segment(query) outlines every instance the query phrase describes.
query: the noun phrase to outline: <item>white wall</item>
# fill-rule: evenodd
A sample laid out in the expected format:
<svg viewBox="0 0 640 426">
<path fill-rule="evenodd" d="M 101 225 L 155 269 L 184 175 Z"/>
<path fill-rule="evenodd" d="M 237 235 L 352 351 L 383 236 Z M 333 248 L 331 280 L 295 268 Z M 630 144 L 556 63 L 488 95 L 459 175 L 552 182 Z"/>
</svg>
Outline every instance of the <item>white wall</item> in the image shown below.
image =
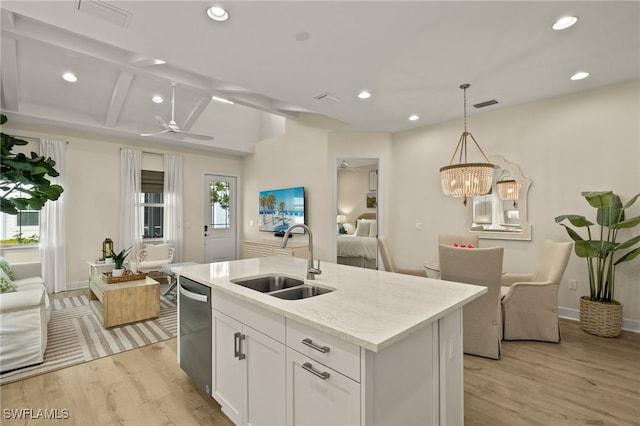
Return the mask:
<svg viewBox="0 0 640 426">
<path fill-rule="evenodd" d="M 278 241 L 271 233 L 258 231 L 258 195 L 260 191 L 298 186 L 305 186 L 306 208 L 306 223 L 313 231 L 315 256 L 325 261 L 329 258 L 329 228 L 335 235 L 335 209 L 332 208 L 329 171 L 335 170 L 333 163 L 329 164 L 327 153 L 328 139 L 327 133 L 342 123 L 308 114 L 302 114 L 297 120 L 287 120 L 285 134 L 256 144 L 254 154 L 245 158 L 243 170 L 244 182 L 244 207 L 243 217 L 244 237 L 250 239 L 262 239 Z M 291 237 L 297 240 L 307 241 L 307 236 L 298 234 Z"/>
<path fill-rule="evenodd" d="M 557 215 L 573 213 L 593 217 L 593 211 L 579 194 L 583 191 L 614 190 L 625 202 L 640 191 L 640 82 L 633 81 L 600 89 L 505 109 L 471 115 L 468 119 L 468 127 L 487 155 L 501 155 L 511 162 L 519 164 L 524 174 L 533 181 L 529 194 L 529 217 L 532 228 L 532 241 L 481 240 L 481 246 L 505 246 L 504 271 L 527 272 L 533 269 L 536 258 L 545 239 L 571 241 L 564 229 L 553 220 Z M 394 172 L 391 177 L 394 189 L 383 204 L 388 216 L 390 239 L 394 253 L 409 266 L 419 267 L 426 259 L 437 258 L 437 234 L 441 232 L 465 232 L 465 210 L 460 199 L 444 197 L 439 184 L 439 168 L 447 164 L 463 129 L 460 120 L 393 135 Z M 620 264 L 617 270 L 616 298 L 624 304 L 624 316 L 627 321 L 640 321 L 640 261 Z M 589 293 L 585 261 L 572 255 L 561 286 L 559 302 L 562 307 L 577 310 L 579 296 Z M 578 290 L 568 290 L 567 279 L 578 279 Z M 640 202 L 629 213 L 629 217 L 640 214 Z M 425 224 L 423 231 L 415 230 L 416 221 Z M 469 153 L 481 157 L 471 146 Z"/>
<path fill-rule="evenodd" d="M 173 148 L 135 141 L 95 139 L 54 130 L 50 131 L 42 130 L 36 131 L 26 128 L 3 126 L 3 133 L 67 140 L 66 171 L 64 190 L 65 206 L 67 281 L 69 288 L 86 285 L 88 271 L 87 262 L 101 257 L 102 241 L 109 236 L 118 247 L 119 229 L 119 205 L 120 147 L 129 147 L 157 153 L 181 153 L 184 159 L 184 247 L 183 260 L 201 262 L 203 258 L 203 225 L 204 205 L 203 176 L 205 172 L 241 176 L 242 160 L 236 157 L 228 157 L 207 152 Z M 11 261 L 25 261 L 38 259 L 37 250 L 31 250 L 28 255 L 21 251 L 4 251 L 4 255 Z M 160 157 L 151 156 L 144 159 L 153 162 Z"/>
</svg>

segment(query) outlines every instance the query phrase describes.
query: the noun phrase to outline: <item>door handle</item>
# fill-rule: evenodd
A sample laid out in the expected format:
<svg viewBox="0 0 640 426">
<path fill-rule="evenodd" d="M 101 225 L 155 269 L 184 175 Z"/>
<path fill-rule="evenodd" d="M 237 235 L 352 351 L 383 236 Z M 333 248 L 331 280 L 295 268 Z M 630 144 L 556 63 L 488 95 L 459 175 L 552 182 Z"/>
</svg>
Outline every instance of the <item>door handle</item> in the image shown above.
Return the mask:
<svg viewBox="0 0 640 426">
<path fill-rule="evenodd" d="M 207 295 L 198 294 L 187 290 L 181 285 L 180 288 L 180 293 L 184 296 L 190 299 L 201 302 L 207 303 L 208 299 Z"/>
<path fill-rule="evenodd" d="M 239 332 L 235 332 L 237 333 L 234 333 L 234 357 L 236 357 L 240 360 L 246 359 L 246 355 L 242 353 L 242 341 L 245 340 L 246 336 Z"/>
</svg>

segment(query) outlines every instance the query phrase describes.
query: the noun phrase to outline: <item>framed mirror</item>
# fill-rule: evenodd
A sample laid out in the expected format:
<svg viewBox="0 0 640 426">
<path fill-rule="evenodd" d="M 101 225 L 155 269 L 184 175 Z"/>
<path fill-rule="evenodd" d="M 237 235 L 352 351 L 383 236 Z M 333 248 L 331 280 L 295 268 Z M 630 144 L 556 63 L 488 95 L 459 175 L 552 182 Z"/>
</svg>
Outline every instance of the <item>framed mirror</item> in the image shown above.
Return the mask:
<svg viewBox="0 0 640 426">
<path fill-rule="evenodd" d="M 532 182 L 530 178 L 526 178 L 517 164 L 509 162 L 500 156 L 490 156 L 489 160 L 496 166 L 494 173 L 494 180 L 491 192 L 487 195 L 472 197 L 467 208 L 467 224 L 470 233 L 477 234 L 479 238 L 488 239 L 531 240 L 531 226 L 528 221 L 528 210 L 527 206 L 528 192 Z"/>
</svg>

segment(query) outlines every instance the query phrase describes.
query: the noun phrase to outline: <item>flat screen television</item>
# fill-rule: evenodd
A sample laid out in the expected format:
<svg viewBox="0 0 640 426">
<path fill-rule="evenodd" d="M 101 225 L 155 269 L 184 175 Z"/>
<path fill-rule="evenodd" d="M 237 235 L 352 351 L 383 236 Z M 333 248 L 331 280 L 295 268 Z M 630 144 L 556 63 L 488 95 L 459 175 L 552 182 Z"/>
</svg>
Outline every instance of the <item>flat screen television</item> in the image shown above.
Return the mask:
<svg viewBox="0 0 640 426">
<path fill-rule="evenodd" d="M 305 224 L 305 192 L 304 187 L 294 187 L 290 188 L 260 191 L 259 196 L 259 231 L 272 232 L 277 234 L 286 232 L 289 227 L 295 224 Z M 304 233 L 304 228 L 294 228 L 291 233 Z"/>
</svg>

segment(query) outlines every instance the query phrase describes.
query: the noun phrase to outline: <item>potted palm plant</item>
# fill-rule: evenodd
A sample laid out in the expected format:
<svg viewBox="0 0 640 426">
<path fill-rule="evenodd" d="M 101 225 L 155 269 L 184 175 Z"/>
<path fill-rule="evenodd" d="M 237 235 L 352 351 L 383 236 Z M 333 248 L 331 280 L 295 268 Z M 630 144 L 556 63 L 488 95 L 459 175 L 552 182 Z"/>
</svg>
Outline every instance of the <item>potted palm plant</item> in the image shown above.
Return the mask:
<svg viewBox="0 0 640 426">
<path fill-rule="evenodd" d="M 580 316 L 581 328 L 588 333 L 606 337 L 614 337 L 620 334 L 622 327 L 622 304 L 614 299 L 616 267 L 621 263 L 633 260 L 640 255 L 640 234 L 620 243 L 616 241 L 620 230 L 633 228 L 640 223 L 640 216 L 625 218 L 625 210 L 632 206 L 640 196 L 636 194 L 623 206 L 620 197 L 611 191 L 603 192 L 582 192 L 582 195 L 591 206 L 597 209 L 595 224 L 582 215 L 562 215 L 555 218 L 556 223 L 564 226 L 570 236 L 575 242 L 575 252 L 577 256 L 586 260 L 588 271 L 590 294 L 580 298 Z M 567 221 L 576 228 L 586 228 L 586 239 L 564 222 Z M 591 227 L 597 225 L 596 232 L 592 234 Z"/>
<path fill-rule="evenodd" d="M 126 258 L 129 253 L 130 248 L 124 249 L 118 253 L 112 251 L 112 257 L 114 264 L 114 268 L 112 272 L 112 277 L 118 277 L 122 276 L 124 271 L 123 266 L 124 262 Z"/>
</svg>

